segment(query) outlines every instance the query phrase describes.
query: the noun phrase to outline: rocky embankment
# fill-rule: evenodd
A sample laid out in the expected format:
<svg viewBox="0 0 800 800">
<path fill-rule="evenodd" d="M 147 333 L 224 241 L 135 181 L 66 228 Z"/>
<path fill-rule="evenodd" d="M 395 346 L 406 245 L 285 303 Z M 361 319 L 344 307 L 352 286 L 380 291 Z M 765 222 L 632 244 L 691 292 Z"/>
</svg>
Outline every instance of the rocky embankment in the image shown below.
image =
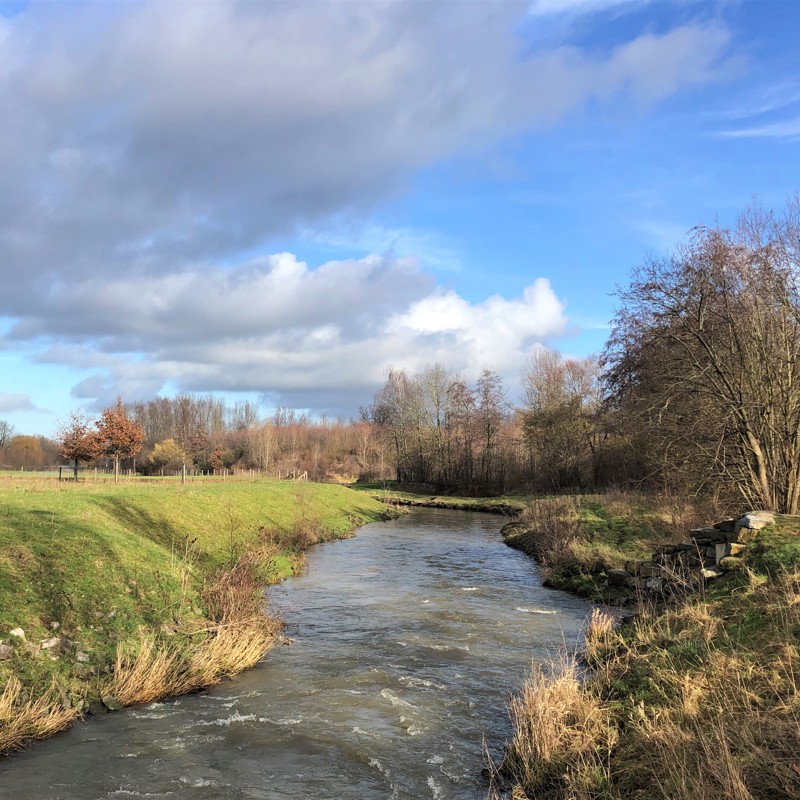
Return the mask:
<svg viewBox="0 0 800 800">
<path fill-rule="evenodd" d="M 688 531 L 688 541 L 660 546 L 649 561 L 627 561 L 622 569 L 611 569 L 606 572 L 606 579 L 609 586 L 627 587 L 637 591 L 658 594 L 668 594 L 695 589 L 731 570 L 740 568 L 747 548 L 761 530 L 775 523 L 775 516 L 772 512 L 751 511 L 738 518 L 728 518 L 710 526 Z"/>
</svg>

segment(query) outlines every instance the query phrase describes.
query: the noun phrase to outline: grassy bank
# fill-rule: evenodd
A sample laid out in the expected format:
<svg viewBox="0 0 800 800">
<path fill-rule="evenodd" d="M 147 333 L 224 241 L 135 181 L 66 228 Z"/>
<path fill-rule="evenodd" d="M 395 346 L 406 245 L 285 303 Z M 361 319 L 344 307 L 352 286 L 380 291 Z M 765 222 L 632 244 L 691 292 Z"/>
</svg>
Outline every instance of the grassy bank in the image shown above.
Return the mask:
<svg viewBox="0 0 800 800">
<path fill-rule="evenodd" d="M 373 498 L 389 505 L 463 510 L 499 514 L 514 517 L 521 513 L 526 505 L 525 496 L 516 494 L 491 497 L 471 497 L 436 494 L 431 487 L 418 486 L 414 487 L 389 481 L 366 482 L 352 484 L 351 488 L 365 493 Z"/>
<path fill-rule="evenodd" d="M 200 688 L 255 663 L 274 640 L 280 627 L 262 611 L 261 586 L 288 576 L 302 564 L 304 548 L 319 540 L 347 534 L 355 525 L 384 516 L 386 507 L 365 495 L 338 486 L 271 482 L 118 485 L 57 483 L 33 480 L 0 483 L 0 751 L 13 749 L 32 737 L 44 736 L 64 727 L 89 708 L 95 712 Z"/>
<path fill-rule="evenodd" d="M 633 622 L 617 627 L 602 611 L 596 611 L 587 630 L 582 657 L 567 657 L 546 672 L 537 668 L 510 707 L 514 731 L 496 782 L 515 784 L 514 799 L 564 800 L 571 798 L 666 800 L 761 800 L 800 799 L 800 518 L 781 518 L 776 526 L 762 532 L 745 557 L 745 567 L 722 576 L 705 590 L 664 611 L 641 606 Z"/>
<path fill-rule="evenodd" d="M 590 495 L 547 497 L 528 501 L 519 517 L 503 530 L 506 543 L 534 557 L 543 566 L 543 581 L 546 586 L 564 590 L 598 601 L 630 600 L 630 592 L 606 586 L 606 572 L 611 569 L 622 569 L 627 561 L 650 560 L 653 552 L 661 545 L 686 539 L 686 530 L 703 522 L 703 514 L 689 504 L 669 503 L 642 495 L 609 493 L 605 495 Z"/>
</svg>

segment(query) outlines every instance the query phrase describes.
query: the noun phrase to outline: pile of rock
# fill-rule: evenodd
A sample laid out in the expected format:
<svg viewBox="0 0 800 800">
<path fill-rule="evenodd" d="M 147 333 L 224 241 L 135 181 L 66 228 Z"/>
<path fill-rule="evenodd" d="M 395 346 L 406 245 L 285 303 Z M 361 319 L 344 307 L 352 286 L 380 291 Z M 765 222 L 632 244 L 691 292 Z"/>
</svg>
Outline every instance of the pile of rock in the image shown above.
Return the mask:
<svg viewBox="0 0 800 800">
<path fill-rule="evenodd" d="M 712 526 L 689 531 L 689 541 L 661 546 L 649 561 L 628 561 L 623 570 L 608 570 L 607 575 L 609 586 L 623 586 L 649 592 L 664 592 L 670 589 L 686 589 L 716 578 L 725 572 L 741 565 L 741 558 L 748 544 L 757 536 L 759 531 L 775 522 L 775 516 L 772 512 L 752 511 L 740 517 L 723 520 Z"/>
</svg>

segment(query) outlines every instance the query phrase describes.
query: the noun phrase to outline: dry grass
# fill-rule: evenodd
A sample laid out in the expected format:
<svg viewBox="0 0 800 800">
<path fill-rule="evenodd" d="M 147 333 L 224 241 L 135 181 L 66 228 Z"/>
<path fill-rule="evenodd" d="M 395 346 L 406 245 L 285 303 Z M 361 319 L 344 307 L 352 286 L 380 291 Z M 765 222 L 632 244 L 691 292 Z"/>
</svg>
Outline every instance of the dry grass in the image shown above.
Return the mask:
<svg viewBox="0 0 800 800">
<path fill-rule="evenodd" d="M 10 676 L 0 697 L 0 752 L 10 752 L 21 748 L 30 739 L 43 738 L 65 729 L 80 715 L 74 707 L 65 703 L 64 699 L 54 684 L 44 693 L 32 700 L 23 690 L 22 685 L 16 677 Z"/>
<path fill-rule="evenodd" d="M 599 790 L 608 783 L 608 756 L 616 741 L 617 732 L 601 702 L 582 686 L 578 666 L 575 659 L 564 658 L 547 676 L 536 664 L 518 696 L 512 698 L 509 709 L 513 730 L 512 740 L 506 751 L 500 771 L 504 776 L 512 779 L 515 785 L 530 797 L 538 797 L 540 786 L 547 786 L 551 797 L 590 798 L 593 790 Z"/>
<path fill-rule="evenodd" d="M 266 544 L 261 549 L 247 552 L 232 568 L 220 571 L 208 581 L 202 594 L 205 605 L 211 617 L 207 626 L 176 636 L 157 640 L 152 634 L 142 633 L 139 641 L 133 649 L 120 644 L 112 677 L 103 692 L 113 696 L 124 705 L 140 704 L 214 685 L 225 677 L 253 667 L 274 643 L 282 628 L 280 621 L 268 615 L 263 606 L 263 584 L 259 578 L 259 567 L 263 558 L 273 551 Z"/>
<path fill-rule="evenodd" d="M 767 580 L 751 574 L 737 586 L 712 596 L 691 598 L 665 611 L 641 606 L 633 623 L 617 628 L 609 616 L 596 609 L 586 626 L 584 656 L 592 670 L 582 677 L 574 661 L 568 659 L 548 677 L 537 667 L 510 708 L 514 732 L 500 772 L 518 786 L 517 796 L 543 800 L 628 800 L 800 800 L 800 573 Z"/>
</svg>

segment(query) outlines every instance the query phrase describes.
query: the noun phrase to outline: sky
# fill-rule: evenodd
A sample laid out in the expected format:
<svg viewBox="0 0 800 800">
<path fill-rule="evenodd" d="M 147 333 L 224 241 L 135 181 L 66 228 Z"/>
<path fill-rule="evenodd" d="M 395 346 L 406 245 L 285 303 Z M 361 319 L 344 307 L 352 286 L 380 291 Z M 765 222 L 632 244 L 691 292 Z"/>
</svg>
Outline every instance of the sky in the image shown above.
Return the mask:
<svg viewBox="0 0 800 800">
<path fill-rule="evenodd" d="M 485 366 L 501 374 L 513 398 L 524 365 L 536 347 L 547 346 L 577 358 L 602 351 L 615 310 L 615 291 L 645 258 L 667 256 L 696 225 L 729 225 L 753 202 L 778 209 L 800 189 L 800 3 L 793 0 L 586 0 L 358 2 L 159 0 L 152 2 L 0 2 L 0 416 L 22 433 L 51 434 L 72 409 L 94 414 L 117 399 L 133 401 L 182 392 L 210 392 L 258 403 L 265 415 L 278 405 L 348 417 L 370 401 L 391 367 L 415 371 L 437 361 L 473 380 Z"/>
</svg>

